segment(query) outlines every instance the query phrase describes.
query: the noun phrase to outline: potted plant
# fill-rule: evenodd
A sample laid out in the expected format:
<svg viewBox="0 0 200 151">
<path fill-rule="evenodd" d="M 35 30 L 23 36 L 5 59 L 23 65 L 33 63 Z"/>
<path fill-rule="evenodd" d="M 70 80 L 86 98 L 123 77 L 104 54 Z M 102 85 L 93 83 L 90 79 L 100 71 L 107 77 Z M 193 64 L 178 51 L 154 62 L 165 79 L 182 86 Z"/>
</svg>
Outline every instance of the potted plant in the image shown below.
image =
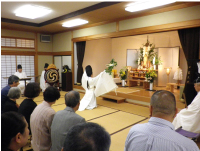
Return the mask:
<svg viewBox="0 0 200 151">
<path fill-rule="evenodd" d="M 124 67 L 120 70 L 119 75 L 122 81 L 122 86 L 125 86 L 125 80 L 127 77 L 127 67 Z"/>
<path fill-rule="evenodd" d="M 155 71 L 153 70 L 148 70 L 145 74 L 146 81 L 150 82 L 150 90 L 153 90 L 153 82 L 155 77 L 157 77 L 157 75 Z"/>
</svg>

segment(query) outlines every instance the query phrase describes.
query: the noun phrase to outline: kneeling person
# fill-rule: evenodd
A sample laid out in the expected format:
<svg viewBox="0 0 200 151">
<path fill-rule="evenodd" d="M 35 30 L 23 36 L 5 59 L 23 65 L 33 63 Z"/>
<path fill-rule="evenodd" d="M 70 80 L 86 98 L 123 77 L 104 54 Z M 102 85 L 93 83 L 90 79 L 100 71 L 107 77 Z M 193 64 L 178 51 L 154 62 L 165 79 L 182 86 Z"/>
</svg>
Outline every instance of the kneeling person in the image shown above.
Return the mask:
<svg viewBox="0 0 200 151">
<path fill-rule="evenodd" d="M 85 119 L 78 115 L 79 114 L 74 113 L 78 110 L 80 102 L 80 97 L 79 92 L 73 91 L 68 92 L 70 93 L 66 93 L 65 98 L 65 103 L 67 107 L 63 110 L 57 112 L 54 117 L 51 127 L 51 135 L 52 145 L 51 150 L 54 151 L 60 151 L 62 148 L 63 147 L 65 138 L 70 128 L 80 123 L 85 123 Z"/>
</svg>

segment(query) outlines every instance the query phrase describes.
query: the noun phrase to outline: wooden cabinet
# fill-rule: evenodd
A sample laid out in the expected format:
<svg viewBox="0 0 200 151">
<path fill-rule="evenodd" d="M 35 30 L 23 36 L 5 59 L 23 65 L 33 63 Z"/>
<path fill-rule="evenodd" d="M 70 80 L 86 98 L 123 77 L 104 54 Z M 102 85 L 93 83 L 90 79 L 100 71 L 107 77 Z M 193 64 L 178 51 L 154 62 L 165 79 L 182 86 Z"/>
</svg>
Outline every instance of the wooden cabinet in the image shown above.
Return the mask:
<svg viewBox="0 0 200 151">
<path fill-rule="evenodd" d="M 72 72 L 68 72 L 66 73 L 62 73 L 62 91 L 71 91 L 72 89 Z"/>
</svg>

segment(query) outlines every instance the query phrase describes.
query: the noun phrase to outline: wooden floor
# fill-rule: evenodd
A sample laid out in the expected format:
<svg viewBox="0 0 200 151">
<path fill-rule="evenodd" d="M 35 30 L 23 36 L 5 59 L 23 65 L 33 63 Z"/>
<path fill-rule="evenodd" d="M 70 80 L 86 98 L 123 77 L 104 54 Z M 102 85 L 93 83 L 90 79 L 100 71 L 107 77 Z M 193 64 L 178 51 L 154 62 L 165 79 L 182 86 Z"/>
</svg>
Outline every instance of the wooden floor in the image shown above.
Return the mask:
<svg viewBox="0 0 200 151">
<path fill-rule="evenodd" d="M 97 97 L 97 101 L 98 107 L 92 110 L 77 111 L 76 113 L 83 117 L 89 122 L 93 122 L 97 123 L 101 125 L 110 133 L 111 137 L 111 144 L 110 151 L 123 151 L 124 149 L 125 142 L 127 135 L 129 131 L 132 126 L 138 123 L 144 123 L 148 122 L 149 118 L 149 109 L 147 103 L 148 104 L 150 100 L 150 98 L 154 92 L 144 90 L 138 87 L 139 88 L 132 88 L 120 89 L 116 90 L 117 94 L 114 92 L 110 92 L 110 94 L 113 94 L 121 97 L 125 97 L 127 101 L 119 104 L 113 101 L 105 100 L 104 101 L 102 97 Z M 56 101 L 56 102 L 52 107 L 56 112 L 60 110 L 62 110 L 66 107 L 64 101 L 64 95 L 68 92 L 60 91 L 61 95 L 60 99 Z M 34 101 L 38 104 L 40 104 L 43 100 L 42 92 Z M 75 90 L 79 90 L 81 92 L 80 94 L 81 98 L 84 96 L 83 89 L 80 87 L 75 87 Z M 177 100 L 178 105 L 179 103 L 179 109 L 184 108 L 184 104 Z M 179 98 L 179 90 L 175 90 L 174 94 L 175 94 L 176 98 Z M 20 104 L 23 101 L 24 97 L 22 97 L 16 101 Z M 26 150 L 31 149 L 28 145 L 23 149 Z M 139 105 L 138 102 L 137 101 L 141 102 L 145 102 L 146 104 Z M 137 102 L 138 103 L 133 103 L 132 100 Z M 200 142 L 198 142 L 198 146 L 200 147 Z M 142 101 L 138 99 L 142 98 Z M 161 88 L 157 88 L 155 89 L 159 89 Z M 129 101 L 132 102 L 130 104 Z"/>
<path fill-rule="evenodd" d="M 117 91 L 112 91 L 106 94 L 109 95 L 110 95 L 122 97 L 126 99 L 126 102 L 136 104 L 145 106 L 149 106 L 150 102 L 150 99 L 153 94 L 156 90 L 166 90 L 166 87 L 154 87 L 153 90 L 155 91 L 149 91 L 145 89 L 142 88 L 142 86 L 132 87 L 125 87 L 117 86 L 119 87 L 115 90 Z M 178 109 L 182 109 L 185 108 L 185 104 L 180 100 L 180 90 L 178 89 L 174 89 L 173 95 L 174 94 L 176 98 L 176 104 Z M 85 92 L 81 86 L 74 86 L 74 90 L 76 90 L 82 93 L 84 93 Z"/>
</svg>

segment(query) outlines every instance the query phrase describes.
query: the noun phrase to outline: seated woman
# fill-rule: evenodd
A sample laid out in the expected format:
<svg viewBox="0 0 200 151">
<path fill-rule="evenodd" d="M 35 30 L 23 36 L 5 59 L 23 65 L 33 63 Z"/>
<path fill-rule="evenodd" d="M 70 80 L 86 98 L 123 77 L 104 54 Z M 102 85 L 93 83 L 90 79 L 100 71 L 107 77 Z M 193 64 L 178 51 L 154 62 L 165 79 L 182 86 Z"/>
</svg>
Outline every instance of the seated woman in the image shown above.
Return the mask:
<svg viewBox="0 0 200 151">
<path fill-rule="evenodd" d="M 175 127 L 175 129 L 180 128 L 178 127 L 182 126 L 182 129 L 192 132 L 196 133 L 200 133 L 200 76 L 195 80 L 194 87 L 197 92 L 197 94 L 196 96 L 190 105 L 186 108 L 181 110 L 177 115 L 173 121 L 173 123 L 172 123 Z"/>
<path fill-rule="evenodd" d="M 24 99 L 22 103 L 20 104 L 18 112 L 22 114 L 25 118 L 28 124 L 29 131 L 30 129 L 30 116 L 37 105 L 33 100 L 38 96 L 39 96 L 40 92 L 40 87 L 38 83 L 32 82 L 33 83 L 28 83 L 26 87 L 24 92 L 24 96 L 28 98 Z M 31 130 L 30 133 L 31 135 Z"/>
<path fill-rule="evenodd" d="M 27 144 L 28 139 L 29 135 L 28 125 L 24 117 L 20 114 L 16 112 L 6 112 L 1 115 L 1 150 L 4 151 L 16 151 Z"/>
<path fill-rule="evenodd" d="M 2 113 L 10 111 L 13 111 L 18 112 L 18 105 L 16 104 L 16 100 L 20 98 L 21 92 L 21 90 L 17 87 L 11 87 L 9 91 L 7 96 L 8 96 L 9 99 L 6 101 L 3 109 Z"/>
<path fill-rule="evenodd" d="M 88 109 L 90 110 L 96 107 L 97 107 L 96 98 L 97 97 L 104 94 L 109 92 L 116 88 L 117 88 L 117 86 L 114 81 L 111 75 L 110 75 L 104 71 L 99 74 L 98 76 L 94 77 L 92 77 L 92 68 L 89 64 L 87 67 L 86 65 L 85 71 L 82 77 L 82 86 L 86 91 L 84 96 L 80 102 L 79 111 L 84 111 L 82 110 Z"/>
</svg>

